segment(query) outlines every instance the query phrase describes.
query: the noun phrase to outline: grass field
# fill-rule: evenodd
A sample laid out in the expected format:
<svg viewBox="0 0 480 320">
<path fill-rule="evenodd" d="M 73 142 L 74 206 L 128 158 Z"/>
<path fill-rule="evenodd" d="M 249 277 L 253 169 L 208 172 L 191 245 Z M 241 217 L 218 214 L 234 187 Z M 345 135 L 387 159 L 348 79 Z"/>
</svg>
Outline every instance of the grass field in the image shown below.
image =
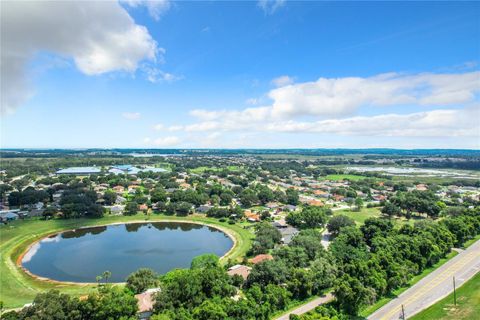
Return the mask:
<svg viewBox="0 0 480 320">
<path fill-rule="evenodd" d="M 93 290 L 94 286 L 87 284 L 73 284 L 44 281 L 33 278 L 16 265 L 17 260 L 30 244 L 50 234 L 65 230 L 78 228 L 84 226 L 90 226 L 137 221 L 141 222 L 166 221 L 190 221 L 219 227 L 233 236 L 237 242 L 234 247 L 223 261 L 230 259 L 239 261 L 246 253 L 251 245 L 253 234 L 242 226 L 219 222 L 218 220 L 196 215 L 185 217 L 158 215 L 145 216 L 143 213 L 133 216 L 109 216 L 99 219 L 86 219 L 52 220 L 48 221 L 38 220 L 15 221 L 5 226 L 0 226 L 0 300 L 4 302 L 4 308 L 10 308 L 19 307 L 32 301 L 38 292 L 51 289 L 58 289 L 63 292 L 75 295 L 83 295 Z"/>
<path fill-rule="evenodd" d="M 333 175 L 328 175 L 324 178 L 327 180 L 336 181 L 348 180 L 353 181 L 357 181 L 362 180 L 367 178 L 367 177 L 359 175 L 347 174 L 331 174 Z"/>
<path fill-rule="evenodd" d="M 455 306 L 453 302 L 454 300 L 453 293 L 409 319 L 414 320 L 428 320 L 432 319 L 439 320 L 451 320 L 449 319 L 461 320 L 480 319 L 480 273 L 477 273 L 476 275 L 456 290 L 457 294 L 457 306 Z"/>
<path fill-rule="evenodd" d="M 227 169 L 231 171 L 240 171 L 241 168 L 237 166 L 229 166 L 225 168 L 219 167 L 220 168 L 215 167 L 211 167 L 201 166 L 203 167 L 199 167 L 192 169 L 188 170 L 192 173 L 199 174 L 205 173 L 203 172 L 207 171 L 220 171 L 224 169 Z"/>
<path fill-rule="evenodd" d="M 377 217 L 381 216 L 381 212 L 380 212 L 379 208 L 369 208 L 363 207 L 360 212 L 353 211 L 349 209 L 346 209 L 334 211 L 334 215 L 338 215 L 340 214 L 345 215 L 353 219 L 356 223 L 360 225 L 364 223 L 364 221 L 368 218 Z"/>
</svg>

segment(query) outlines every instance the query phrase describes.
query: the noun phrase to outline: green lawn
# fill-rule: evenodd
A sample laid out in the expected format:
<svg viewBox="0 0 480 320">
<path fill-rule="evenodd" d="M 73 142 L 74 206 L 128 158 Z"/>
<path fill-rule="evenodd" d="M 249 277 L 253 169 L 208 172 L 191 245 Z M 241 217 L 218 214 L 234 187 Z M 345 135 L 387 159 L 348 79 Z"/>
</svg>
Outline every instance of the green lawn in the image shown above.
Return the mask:
<svg viewBox="0 0 480 320">
<path fill-rule="evenodd" d="M 340 181 L 344 180 L 357 181 L 362 180 L 367 178 L 367 177 L 359 175 L 347 174 L 332 174 L 326 176 L 325 179 L 333 181 Z"/>
<path fill-rule="evenodd" d="M 188 169 L 191 173 L 200 174 L 204 173 L 206 171 L 220 171 L 224 169 L 227 169 L 231 171 L 240 171 L 241 168 L 238 166 L 227 166 L 226 168 L 220 167 L 210 167 L 203 166 L 192 169 Z"/>
<path fill-rule="evenodd" d="M 358 224 L 363 224 L 366 219 L 369 218 L 376 217 L 380 217 L 381 215 L 379 208 L 368 208 L 364 207 L 361 211 L 358 212 L 350 210 L 351 209 L 346 209 L 334 211 L 334 215 L 338 215 L 340 214 L 345 215 L 351 218 Z"/>
<path fill-rule="evenodd" d="M 480 319 L 480 273 L 477 273 L 476 275 L 457 289 L 457 306 L 454 305 L 453 293 L 421 312 L 408 319 L 417 320 L 428 320 L 432 319 L 439 320 L 447 320 L 452 319 L 461 320 Z"/>
<path fill-rule="evenodd" d="M 61 283 L 38 280 L 30 276 L 17 266 L 16 261 L 30 244 L 50 234 L 69 229 L 73 229 L 85 226 L 103 225 L 112 223 L 142 221 L 187 221 L 203 223 L 218 227 L 233 235 L 236 240 L 235 246 L 223 260 L 224 261 L 229 259 L 240 260 L 250 248 L 253 237 L 252 232 L 238 225 L 231 225 L 227 223 L 222 223 L 217 220 L 198 215 L 182 217 L 159 215 L 154 214 L 149 216 L 140 214 L 133 216 L 109 216 L 99 219 L 86 219 L 54 220 L 47 221 L 34 219 L 35 220 L 16 221 L 4 226 L 0 226 L 0 300 L 4 302 L 5 308 L 19 307 L 32 301 L 38 292 L 51 289 L 59 289 L 63 292 L 75 295 L 84 295 L 94 289 L 94 285 Z"/>
</svg>

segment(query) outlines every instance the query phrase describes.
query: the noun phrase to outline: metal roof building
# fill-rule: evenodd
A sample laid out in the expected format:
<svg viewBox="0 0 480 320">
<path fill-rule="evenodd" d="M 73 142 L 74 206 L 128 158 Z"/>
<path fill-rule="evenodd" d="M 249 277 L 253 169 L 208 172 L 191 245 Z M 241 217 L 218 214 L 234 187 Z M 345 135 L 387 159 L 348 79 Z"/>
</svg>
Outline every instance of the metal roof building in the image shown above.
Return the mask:
<svg viewBox="0 0 480 320">
<path fill-rule="evenodd" d="M 59 170 L 55 173 L 60 174 L 74 174 L 78 175 L 87 174 L 96 174 L 101 173 L 101 169 L 96 167 L 69 167 L 71 168 L 67 168 Z"/>
</svg>

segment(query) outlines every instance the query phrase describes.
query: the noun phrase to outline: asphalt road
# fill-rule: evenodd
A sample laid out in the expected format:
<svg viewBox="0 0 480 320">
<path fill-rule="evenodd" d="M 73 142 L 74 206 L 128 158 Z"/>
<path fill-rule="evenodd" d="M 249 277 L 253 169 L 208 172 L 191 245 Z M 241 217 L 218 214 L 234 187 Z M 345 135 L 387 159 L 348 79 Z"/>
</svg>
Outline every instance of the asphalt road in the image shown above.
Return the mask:
<svg viewBox="0 0 480 320">
<path fill-rule="evenodd" d="M 300 306 L 297 308 L 275 319 L 278 320 L 288 320 L 290 314 L 294 314 L 299 315 L 307 312 L 322 304 L 329 302 L 333 299 L 333 296 L 329 293 L 325 295 L 325 296 L 317 298 L 311 301 L 310 302 Z"/>
<path fill-rule="evenodd" d="M 396 320 L 401 319 L 401 312 L 402 304 L 404 307 L 406 319 L 421 311 L 453 292 L 453 277 L 455 277 L 457 288 L 480 271 L 480 240 L 479 240 L 437 269 L 404 292 L 398 297 L 368 317 L 369 320 Z"/>
</svg>

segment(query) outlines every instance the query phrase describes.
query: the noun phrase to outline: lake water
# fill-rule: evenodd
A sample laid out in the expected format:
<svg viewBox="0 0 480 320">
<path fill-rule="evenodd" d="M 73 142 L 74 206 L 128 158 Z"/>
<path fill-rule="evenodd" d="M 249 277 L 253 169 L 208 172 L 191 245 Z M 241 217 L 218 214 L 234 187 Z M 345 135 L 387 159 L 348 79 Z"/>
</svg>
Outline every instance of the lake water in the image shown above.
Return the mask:
<svg viewBox="0 0 480 320">
<path fill-rule="evenodd" d="M 202 225 L 187 223 L 158 222 L 154 223 L 123 224 L 79 229 L 58 234 L 44 239 L 33 246 L 24 256 L 22 262 L 23 266 L 32 273 L 39 276 L 61 281 L 84 282 L 95 282 L 95 278 L 107 270 L 112 273 L 110 282 L 123 282 L 128 275 L 140 268 L 145 267 L 152 269 L 159 273 L 165 273 L 175 268 L 188 268 L 193 258 L 199 255 L 210 253 L 222 256 L 233 246 L 233 241 L 222 231 Z"/>
</svg>

